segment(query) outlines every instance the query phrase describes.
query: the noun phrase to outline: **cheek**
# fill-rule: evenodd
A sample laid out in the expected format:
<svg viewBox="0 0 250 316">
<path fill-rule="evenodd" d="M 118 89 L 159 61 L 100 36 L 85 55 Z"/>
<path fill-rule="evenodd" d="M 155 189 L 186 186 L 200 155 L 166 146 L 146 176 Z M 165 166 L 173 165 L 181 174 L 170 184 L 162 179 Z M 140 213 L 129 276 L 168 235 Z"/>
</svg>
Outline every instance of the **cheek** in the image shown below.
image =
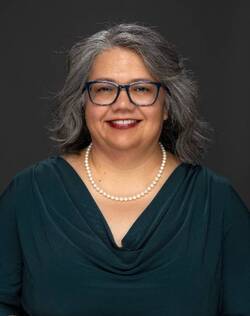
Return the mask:
<svg viewBox="0 0 250 316">
<path fill-rule="evenodd" d="M 158 134 L 162 129 L 164 122 L 165 117 L 163 108 L 158 107 L 157 111 L 153 111 L 147 115 L 148 119 L 148 123 L 150 123 L 151 124 L 146 124 L 147 130 L 148 131 L 153 134 Z"/>
<path fill-rule="evenodd" d="M 164 118 L 165 117 L 164 112 L 164 107 L 159 104 L 157 104 L 155 108 L 148 109 L 147 113 L 145 113 L 145 114 L 149 121 L 153 122 L 155 124 L 157 121 L 159 125 L 160 125 Z"/>
<path fill-rule="evenodd" d="M 105 109 L 93 107 L 92 104 L 86 104 L 85 107 L 85 119 L 88 129 L 91 130 L 95 129 L 95 126 L 100 125 L 102 124 L 104 115 L 106 110 Z"/>
<path fill-rule="evenodd" d="M 97 111 L 100 109 L 98 109 L 94 106 L 88 102 L 85 105 L 85 116 L 87 121 L 90 122 L 88 121 L 93 121 L 95 122 L 98 118 L 98 113 L 101 111 Z"/>
<path fill-rule="evenodd" d="M 93 122 L 97 121 L 96 120 L 96 116 L 95 111 L 94 112 L 92 108 L 91 110 L 88 104 L 86 104 L 85 107 L 85 120 L 88 130 L 91 131 L 93 127 Z"/>
</svg>

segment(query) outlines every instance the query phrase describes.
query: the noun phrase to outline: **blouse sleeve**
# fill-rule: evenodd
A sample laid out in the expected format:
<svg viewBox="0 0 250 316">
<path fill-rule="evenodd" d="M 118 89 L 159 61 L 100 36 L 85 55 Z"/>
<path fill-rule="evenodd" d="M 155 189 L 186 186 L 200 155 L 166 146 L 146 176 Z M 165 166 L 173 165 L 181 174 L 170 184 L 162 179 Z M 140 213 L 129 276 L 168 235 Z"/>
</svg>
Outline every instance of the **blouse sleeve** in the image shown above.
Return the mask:
<svg viewBox="0 0 250 316">
<path fill-rule="evenodd" d="M 242 200 L 237 192 L 229 182 L 227 193 L 225 213 L 224 214 L 224 232 L 223 245 L 222 284 L 222 316 L 250 316 L 250 214 L 249 210 Z"/>
<path fill-rule="evenodd" d="M 14 178 L 0 195 L 0 316 L 18 315 L 20 300 L 21 281 L 22 263 L 20 243 L 19 243 L 14 206 L 16 199 L 16 186 Z"/>
</svg>

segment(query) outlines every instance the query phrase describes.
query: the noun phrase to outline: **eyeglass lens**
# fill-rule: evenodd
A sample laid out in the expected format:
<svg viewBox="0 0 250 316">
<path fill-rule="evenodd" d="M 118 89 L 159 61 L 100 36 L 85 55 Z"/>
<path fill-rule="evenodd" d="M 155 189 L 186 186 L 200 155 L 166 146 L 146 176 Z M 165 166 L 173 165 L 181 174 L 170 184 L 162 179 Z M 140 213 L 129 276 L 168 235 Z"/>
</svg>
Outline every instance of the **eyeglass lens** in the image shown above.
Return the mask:
<svg viewBox="0 0 250 316">
<path fill-rule="evenodd" d="M 135 83 L 130 86 L 128 91 L 131 99 L 135 104 L 140 105 L 149 105 L 154 102 L 157 95 L 158 88 L 155 84 L 151 83 Z M 118 87 L 110 83 L 95 82 L 90 85 L 89 89 L 90 95 L 92 102 L 98 104 L 103 105 L 107 105 L 113 103 L 118 93 Z"/>
</svg>

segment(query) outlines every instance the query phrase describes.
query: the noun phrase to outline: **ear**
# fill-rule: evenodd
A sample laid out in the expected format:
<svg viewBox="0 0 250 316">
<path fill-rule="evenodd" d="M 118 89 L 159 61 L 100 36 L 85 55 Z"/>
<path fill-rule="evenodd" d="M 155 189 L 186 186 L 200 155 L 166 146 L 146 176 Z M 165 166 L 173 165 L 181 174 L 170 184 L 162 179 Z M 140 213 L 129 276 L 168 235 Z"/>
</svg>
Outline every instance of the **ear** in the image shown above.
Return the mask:
<svg viewBox="0 0 250 316">
<path fill-rule="evenodd" d="M 163 111 L 164 111 L 163 115 L 164 121 L 167 120 L 168 116 L 168 112 L 166 108 L 166 106 L 165 105 Z"/>
</svg>

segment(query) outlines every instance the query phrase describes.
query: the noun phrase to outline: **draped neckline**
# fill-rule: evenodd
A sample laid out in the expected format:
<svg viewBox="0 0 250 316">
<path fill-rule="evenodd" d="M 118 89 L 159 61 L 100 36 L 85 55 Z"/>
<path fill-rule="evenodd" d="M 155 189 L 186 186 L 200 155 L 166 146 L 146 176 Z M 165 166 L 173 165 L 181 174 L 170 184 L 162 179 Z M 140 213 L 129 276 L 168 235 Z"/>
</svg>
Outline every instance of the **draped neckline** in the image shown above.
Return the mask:
<svg viewBox="0 0 250 316">
<path fill-rule="evenodd" d="M 118 246 L 114 239 L 113 233 L 100 208 L 97 204 L 94 198 L 84 181 L 73 167 L 66 159 L 59 155 L 55 156 L 50 157 L 55 158 L 62 173 L 61 174 L 63 178 L 65 187 L 76 205 L 82 210 L 84 206 L 91 210 L 92 214 L 88 218 L 92 224 L 93 228 L 100 237 L 104 238 L 112 244 L 110 245 L 118 251 L 125 251 L 134 249 L 140 245 L 141 238 L 147 234 L 157 215 L 157 209 L 161 208 L 161 203 L 164 198 L 169 199 L 173 192 L 171 192 L 180 182 L 183 175 L 185 174 L 188 163 L 182 162 L 173 170 L 154 197 L 135 220 L 121 240 L 122 247 Z M 106 231 L 100 231 L 101 226 Z M 95 223 L 99 224 L 101 225 L 95 225 Z M 84 198 L 84 204 L 83 201 L 83 196 Z"/>
</svg>

